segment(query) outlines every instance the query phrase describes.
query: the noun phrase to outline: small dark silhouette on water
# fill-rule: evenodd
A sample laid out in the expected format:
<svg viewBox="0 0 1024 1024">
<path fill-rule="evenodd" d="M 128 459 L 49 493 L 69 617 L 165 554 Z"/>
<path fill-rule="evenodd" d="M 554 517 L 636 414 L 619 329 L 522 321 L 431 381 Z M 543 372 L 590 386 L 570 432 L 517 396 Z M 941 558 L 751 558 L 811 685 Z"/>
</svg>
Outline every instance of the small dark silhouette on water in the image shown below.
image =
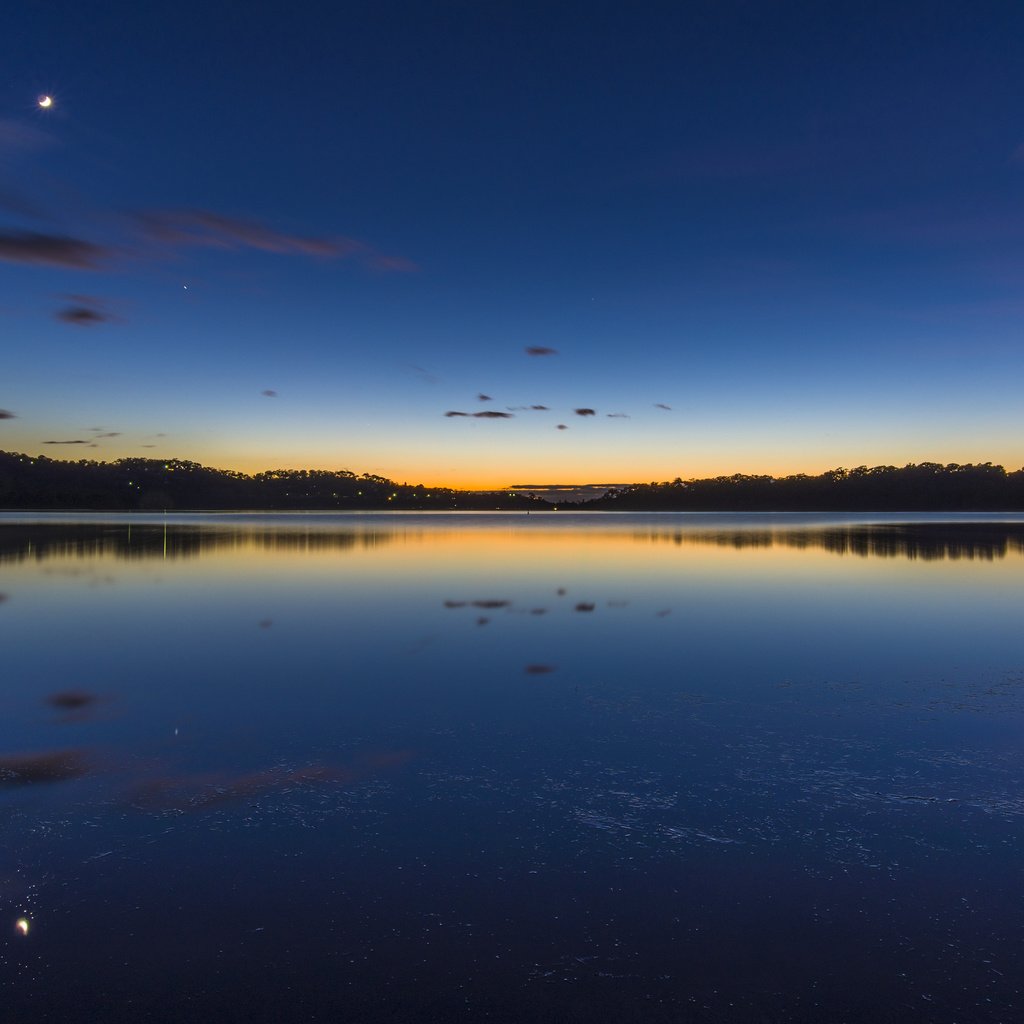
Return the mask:
<svg viewBox="0 0 1024 1024">
<path fill-rule="evenodd" d="M 84 691 L 71 690 L 54 693 L 46 698 L 46 703 L 55 709 L 64 710 L 81 710 L 95 703 L 97 699 L 95 695 Z"/>
<path fill-rule="evenodd" d="M 126 458 L 107 463 L 88 459 L 74 461 L 0 451 L 0 509 L 167 510 L 548 510 L 555 506 L 528 493 L 504 491 L 467 491 L 396 482 L 378 475 L 341 470 L 273 470 L 250 475 L 178 459 Z M 987 511 L 1024 510 L 1024 469 L 1008 472 L 1001 465 L 920 463 L 903 466 L 839 468 L 816 475 L 799 474 L 783 477 L 738 474 L 711 478 L 644 483 L 610 488 L 599 497 L 579 502 L 559 502 L 558 509 L 606 511 Z M 488 411 L 474 414 L 450 413 L 485 418 L 504 418 L 510 414 Z"/>
</svg>

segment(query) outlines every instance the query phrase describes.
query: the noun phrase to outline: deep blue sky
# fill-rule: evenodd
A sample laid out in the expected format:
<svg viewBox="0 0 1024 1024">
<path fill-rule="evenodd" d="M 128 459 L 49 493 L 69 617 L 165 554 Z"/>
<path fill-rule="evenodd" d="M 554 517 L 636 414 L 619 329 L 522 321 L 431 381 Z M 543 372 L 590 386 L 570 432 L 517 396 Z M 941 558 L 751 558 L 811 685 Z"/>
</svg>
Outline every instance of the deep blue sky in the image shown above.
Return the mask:
<svg viewBox="0 0 1024 1024">
<path fill-rule="evenodd" d="M 479 484 L 647 480 L 731 472 L 785 472 L 925 460 L 1024 463 L 1020 382 L 1024 368 L 1024 5 L 1014 2 L 707 2 L 693 3 L 21 4 L 6 12 L 0 52 L 0 402 L 0 447 L 59 457 L 171 456 L 247 470 L 287 466 L 346 468 L 428 483 Z M 445 412 L 512 411 L 513 419 L 445 417 Z"/>
</svg>

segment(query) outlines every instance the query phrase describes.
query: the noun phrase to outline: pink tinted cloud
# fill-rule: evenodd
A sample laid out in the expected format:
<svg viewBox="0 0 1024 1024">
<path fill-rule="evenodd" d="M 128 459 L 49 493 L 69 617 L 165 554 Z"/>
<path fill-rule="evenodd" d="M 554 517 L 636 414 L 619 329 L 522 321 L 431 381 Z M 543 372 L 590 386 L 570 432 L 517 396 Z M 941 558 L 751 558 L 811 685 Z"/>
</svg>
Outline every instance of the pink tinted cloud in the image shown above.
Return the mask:
<svg viewBox="0 0 1024 1024">
<path fill-rule="evenodd" d="M 93 243 L 72 237 L 25 231 L 0 231 L 0 260 L 17 263 L 55 266 L 74 269 L 96 269 L 103 260 L 111 255 L 110 250 Z"/>
<path fill-rule="evenodd" d="M 318 238 L 276 231 L 259 222 L 229 216 L 206 210 L 185 210 L 181 211 L 148 211 L 137 214 L 135 219 L 151 240 L 170 246 L 233 249 L 250 249 L 279 254 L 293 254 L 322 259 L 355 259 L 372 269 L 393 272 L 406 272 L 418 269 L 415 264 L 403 257 L 385 255 L 364 242 L 346 237 Z"/>
<path fill-rule="evenodd" d="M 0 118 L 0 161 L 19 155 L 35 152 L 49 147 L 56 143 L 54 137 L 33 126 L 10 119 Z"/>
</svg>

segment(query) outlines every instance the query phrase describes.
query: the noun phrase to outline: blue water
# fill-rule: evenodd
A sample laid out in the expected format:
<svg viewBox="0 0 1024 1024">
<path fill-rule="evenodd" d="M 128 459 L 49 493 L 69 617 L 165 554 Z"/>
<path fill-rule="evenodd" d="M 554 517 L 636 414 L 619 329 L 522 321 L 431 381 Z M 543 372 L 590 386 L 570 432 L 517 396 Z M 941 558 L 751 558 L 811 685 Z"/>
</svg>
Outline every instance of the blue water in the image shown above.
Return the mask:
<svg viewBox="0 0 1024 1024">
<path fill-rule="evenodd" d="M 208 1021 L 1007 1021 L 1023 1020 L 1024 725 L 1024 516 L 656 515 L 30 515 L 0 513 L 0 997 L 13 1021 Z"/>
</svg>

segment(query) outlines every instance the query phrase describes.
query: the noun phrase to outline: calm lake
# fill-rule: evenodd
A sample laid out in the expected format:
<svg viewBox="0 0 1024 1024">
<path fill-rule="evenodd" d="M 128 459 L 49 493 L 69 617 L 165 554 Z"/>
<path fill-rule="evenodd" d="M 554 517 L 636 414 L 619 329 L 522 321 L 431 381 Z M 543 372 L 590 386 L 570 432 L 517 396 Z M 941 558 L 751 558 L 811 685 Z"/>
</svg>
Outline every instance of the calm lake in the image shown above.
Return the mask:
<svg viewBox="0 0 1024 1024">
<path fill-rule="evenodd" d="M 427 1021 L 1016 1022 L 1024 1013 L 1024 516 L 658 515 L 37 515 L 0 513 L 0 1002 L 9 1021 L 423 1022 Z"/>
</svg>

